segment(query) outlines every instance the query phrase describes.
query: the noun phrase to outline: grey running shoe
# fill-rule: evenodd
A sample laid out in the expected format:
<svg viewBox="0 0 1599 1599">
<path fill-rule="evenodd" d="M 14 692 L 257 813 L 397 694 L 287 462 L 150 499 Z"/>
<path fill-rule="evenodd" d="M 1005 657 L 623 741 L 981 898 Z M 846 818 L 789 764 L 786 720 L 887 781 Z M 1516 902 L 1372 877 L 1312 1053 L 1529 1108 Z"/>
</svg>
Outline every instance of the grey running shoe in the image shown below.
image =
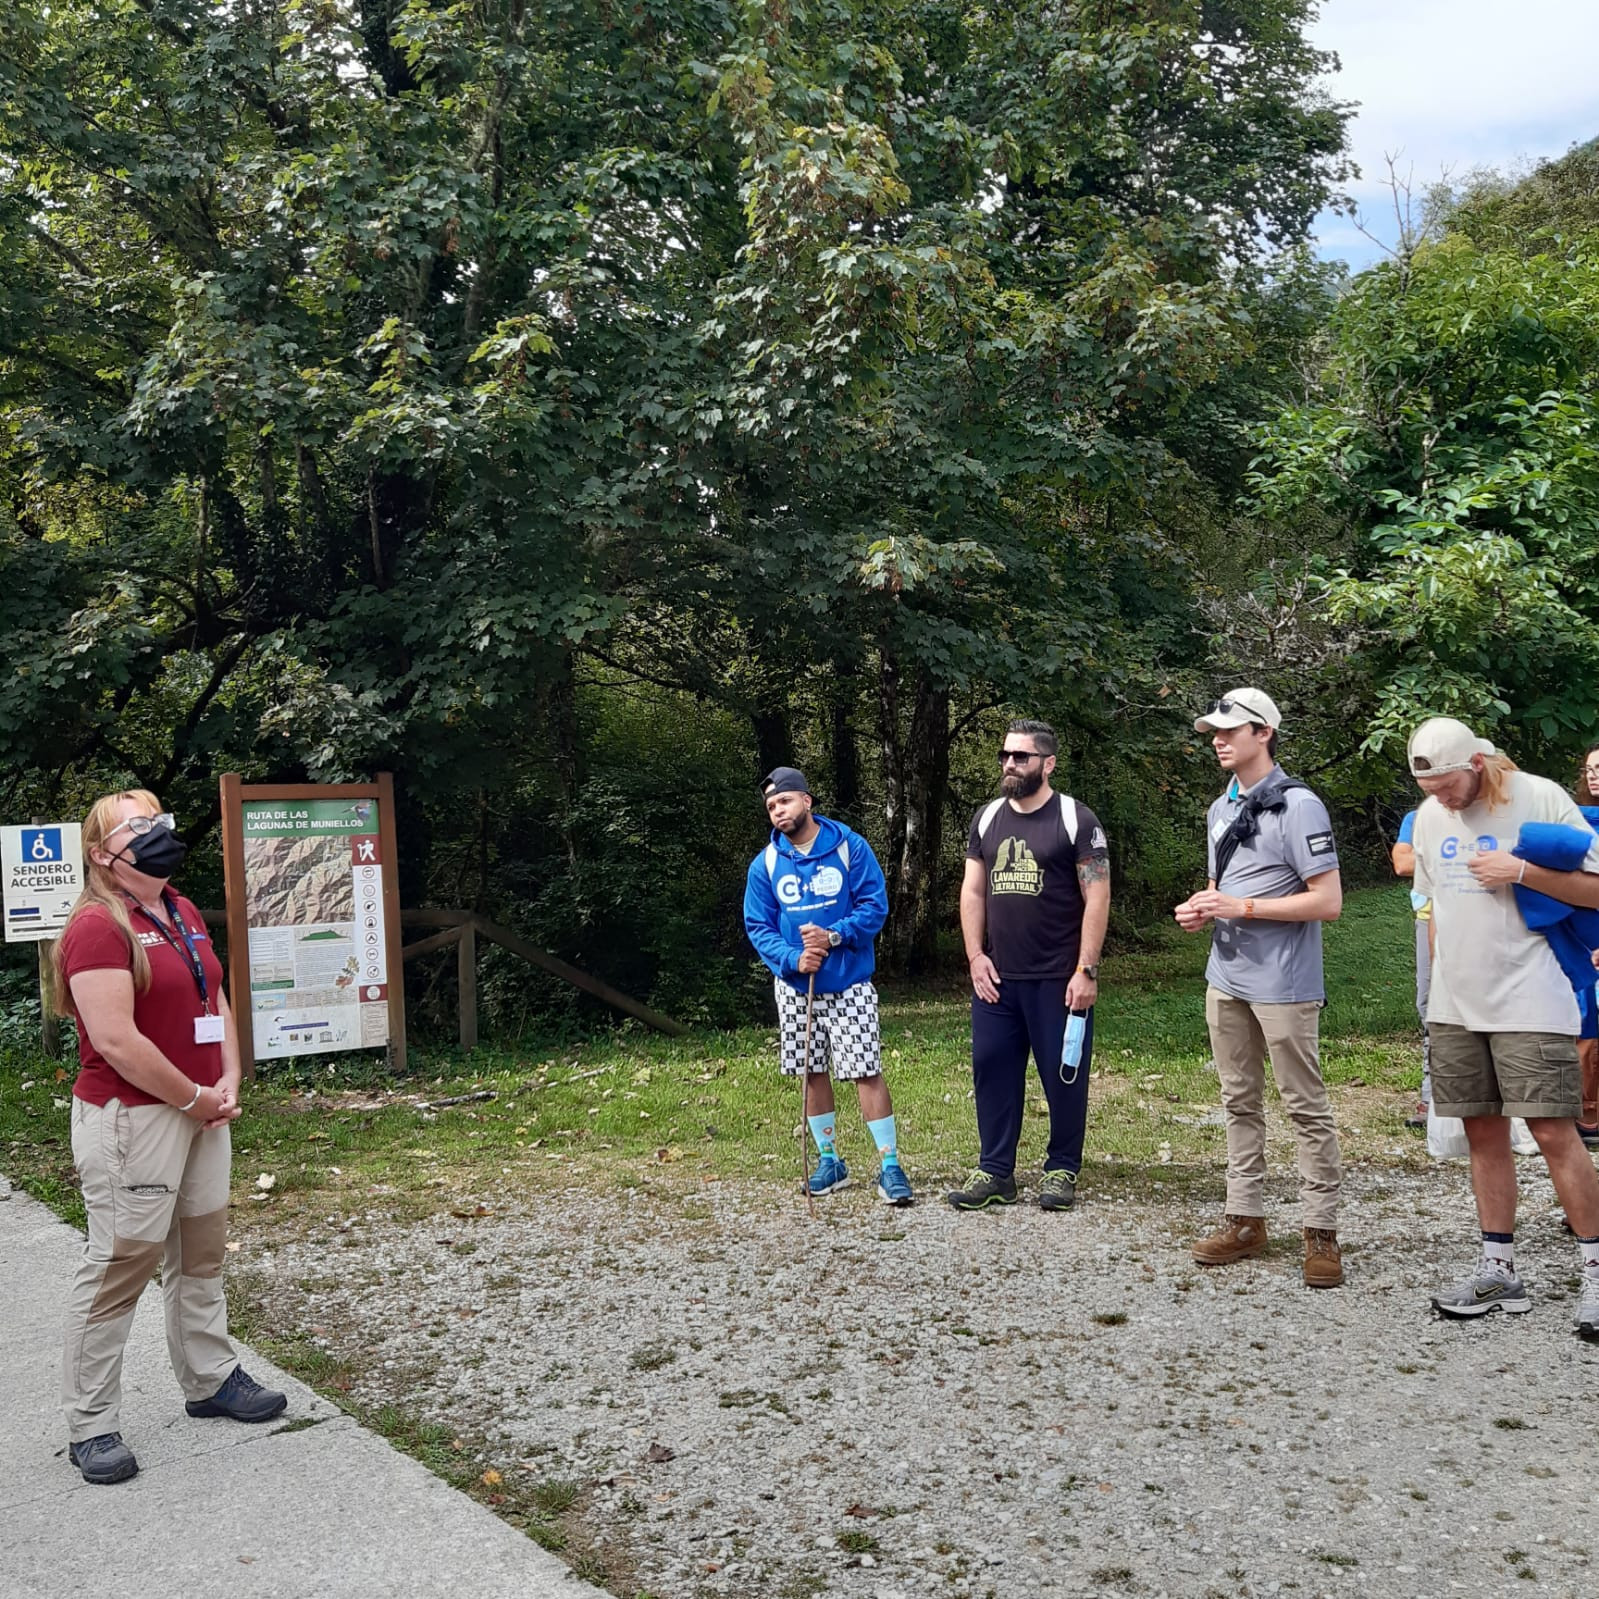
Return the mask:
<svg viewBox="0 0 1599 1599">
<path fill-rule="evenodd" d="M 1062 1169 L 1044 1170 L 1039 1187 L 1038 1198 L 1039 1209 L 1047 1211 L 1070 1210 L 1075 1204 L 1078 1173 Z"/>
<path fill-rule="evenodd" d="M 966 1211 L 981 1209 L 996 1205 L 1010 1205 L 1016 1203 L 1017 1189 L 1013 1178 L 996 1177 L 978 1168 L 969 1174 L 965 1188 L 949 1192 L 946 1196 L 948 1202 L 955 1208 Z"/>
<path fill-rule="evenodd" d="M 1575 1317 L 1575 1330 L 1580 1338 L 1592 1342 L 1599 1342 L 1599 1271 L 1586 1267 L 1582 1274 L 1582 1287 Z"/>
<path fill-rule="evenodd" d="M 1495 1310 L 1511 1313 L 1528 1312 L 1532 1307 L 1524 1285 L 1514 1272 L 1492 1262 L 1483 1262 L 1473 1275 L 1434 1296 L 1431 1302 L 1434 1309 L 1444 1316 L 1459 1319 L 1481 1316 Z M 1599 1318 L 1599 1302 L 1594 1311 Z"/>
</svg>

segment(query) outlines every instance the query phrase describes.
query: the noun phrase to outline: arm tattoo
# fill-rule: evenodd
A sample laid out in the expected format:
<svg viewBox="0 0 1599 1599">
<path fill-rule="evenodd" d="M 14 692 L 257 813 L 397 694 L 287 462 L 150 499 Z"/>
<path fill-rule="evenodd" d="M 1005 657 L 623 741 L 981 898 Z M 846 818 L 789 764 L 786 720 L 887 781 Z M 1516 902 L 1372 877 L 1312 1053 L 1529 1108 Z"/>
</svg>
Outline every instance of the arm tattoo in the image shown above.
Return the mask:
<svg viewBox="0 0 1599 1599">
<path fill-rule="evenodd" d="M 1104 882 L 1108 882 L 1110 873 L 1108 857 L 1103 855 L 1092 855 L 1077 861 L 1077 871 L 1081 887 L 1085 890 L 1092 884 Z"/>
</svg>

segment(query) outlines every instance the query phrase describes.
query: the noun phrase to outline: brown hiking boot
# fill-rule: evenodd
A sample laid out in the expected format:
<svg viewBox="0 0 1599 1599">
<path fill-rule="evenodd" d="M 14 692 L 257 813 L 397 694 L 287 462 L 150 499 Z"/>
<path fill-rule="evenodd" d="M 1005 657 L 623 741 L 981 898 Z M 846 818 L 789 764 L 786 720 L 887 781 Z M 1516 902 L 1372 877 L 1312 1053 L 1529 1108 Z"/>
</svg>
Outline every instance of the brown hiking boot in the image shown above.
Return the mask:
<svg viewBox="0 0 1599 1599">
<path fill-rule="evenodd" d="M 1340 1251 L 1335 1232 L 1328 1229 L 1306 1228 L 1304 1232 L 1304 1250 L 1303 1279 L 1306 1285 L 1313 1288 L 1333 1288 L 1342 1285 L 1344 1278 Z"/>
<path fill-rule="evenodd" d="M 1195 1241 L 1191 1249 L 1192 1257 L 1198 1263 L 1205 1266 L 1224 1265 L 1264 1253 L 1267 1240 L 1266 1225 L 1263 1217 L 1225 1215 L 1223 1227 L 1218 1232 Z"/>
</svg>

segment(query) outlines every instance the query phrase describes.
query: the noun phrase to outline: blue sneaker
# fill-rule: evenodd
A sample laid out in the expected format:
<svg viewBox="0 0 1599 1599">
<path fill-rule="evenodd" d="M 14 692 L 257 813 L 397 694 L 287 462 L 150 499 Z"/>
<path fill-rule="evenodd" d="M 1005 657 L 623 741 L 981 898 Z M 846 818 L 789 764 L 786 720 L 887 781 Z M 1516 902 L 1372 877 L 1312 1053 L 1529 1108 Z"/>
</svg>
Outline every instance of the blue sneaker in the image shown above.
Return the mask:
<svg viewBox="0 0 1599 1599">
<path fill-rule="evenodd" d="M 897 1207 L 907 1207 L 913 1203 L 913 1190 L 906 1175 L 897 1161 L 881 1166 L 877 1180 L 877 1193 L 887 1204 Z"/>
<path fill-rule="evenodd" d="M 848 1185 L 850 1181 L 845 1163 L 841 1158 L 835 1155 L 827 1155 L 821 1157 L 810 1177 L 808 1187 L 811 1196 L 818 1197 L 831 1193 Z"/>
<path fill-rule="evenodd" d="M 283 1412 L 287 1404 L 287 1398 L 283 1393 L 264 1388 L 246 1373 L 241 1366 L 236 1366 L 222 1385 L 208 1400 L 186 1401 L 185 1408 L 190 1417 L 223 1417 L 249 1423 L 258 1423 L 272 1419 Z"/>
</svg>

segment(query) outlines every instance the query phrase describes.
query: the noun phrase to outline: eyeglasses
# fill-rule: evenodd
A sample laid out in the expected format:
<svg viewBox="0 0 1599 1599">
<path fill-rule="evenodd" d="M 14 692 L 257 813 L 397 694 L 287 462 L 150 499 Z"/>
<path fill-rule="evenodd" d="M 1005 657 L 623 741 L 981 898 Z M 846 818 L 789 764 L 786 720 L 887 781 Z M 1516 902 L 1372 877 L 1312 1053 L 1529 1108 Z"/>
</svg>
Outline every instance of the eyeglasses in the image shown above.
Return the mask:
<svg viewBox="0 0 1599 1599">
<path fill-rule="evenodd" d="M 1588 776 L 1599 776 L 1599 764 L 1593 763 L 1586 763 L 1582 769 Z"/>
<path fill-rule="evenodd" d="M 1040 752 L 1023 750 L 1001 749 L 998 753 L 998 761 L 1002 766 L 1009 762 L 1024 764 L 1035 758 L 1043 758 Z"/>
<path fill-rule="evenodd" d="M 162 827 L 175 832 L 175 816 L 168 812 L 160 812 L 153 816 L 137 815 L 129 818 L 108 831 L 107 838 L 126 828 L 136 836 L 144 836 L 157 827 Z"/>
</svg>

